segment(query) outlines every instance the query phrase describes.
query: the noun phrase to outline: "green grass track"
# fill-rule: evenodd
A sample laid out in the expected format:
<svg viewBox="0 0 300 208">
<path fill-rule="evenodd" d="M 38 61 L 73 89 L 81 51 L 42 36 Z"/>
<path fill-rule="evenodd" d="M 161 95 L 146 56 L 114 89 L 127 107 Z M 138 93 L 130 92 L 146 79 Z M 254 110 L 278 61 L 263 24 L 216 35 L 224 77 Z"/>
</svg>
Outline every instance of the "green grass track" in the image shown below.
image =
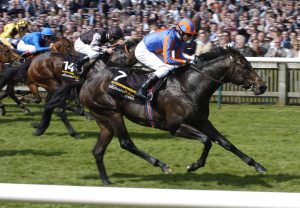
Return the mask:
<svg viewBox="0 0 300 208">
<path fill-rule="evenodd" d="M 212 102 L 210 119 L 217 129 L 224 135 L 237 147 L 263 165 L 269 171 L 264 174 L 257 173 L 253 167 L 249 167 L 233 154 L 214 144 L 209 155 L 206 166 L 193 173 L 186 173 L 186 167 L 198 159 L 202 151 L 203 146 L 200 142 L 173 137 L 169 133 L 154 129 L 139 126 L 127 121 L 127 127 L 134 142 L 141 149 L 168 164 L 172 169 L 174 173 L 165 175 L 157 168 L 152 166 L 143 160 L 120 148 L 118 140 L 114 138 L 105 155 L 105 162 L 110 180 L 114 183 L 112 187 L 132 187 L 213 190 L 300 192 L 300 106 L 252 105 L 222 105 L 221 110 L 217 110 L 217 105 Z M 61 185 L 101 186 L 95 161 L 91 152 L 99 133 L 96 123 L 79 116 L 68 114 L 74 127 L 81 135 L 80 139 L 75 139 L 69 136 L 64 126 L 57 116 L 53 116 L 52 123 L 44 135 L 40 137 L 33 136 L 34 129 L 30 126 L 32 122 L 39 122 L 41 110 L 40 105 L 30 105 L 33 115 L 24 115 L 12 102 L 7 105 L 7 116 L 0 116 L 0 183 L 52 184 Z M 105 207 L 99 206 L 27 203 L 0 202 L 0 208 L 34 208 Z"/>
</svg>

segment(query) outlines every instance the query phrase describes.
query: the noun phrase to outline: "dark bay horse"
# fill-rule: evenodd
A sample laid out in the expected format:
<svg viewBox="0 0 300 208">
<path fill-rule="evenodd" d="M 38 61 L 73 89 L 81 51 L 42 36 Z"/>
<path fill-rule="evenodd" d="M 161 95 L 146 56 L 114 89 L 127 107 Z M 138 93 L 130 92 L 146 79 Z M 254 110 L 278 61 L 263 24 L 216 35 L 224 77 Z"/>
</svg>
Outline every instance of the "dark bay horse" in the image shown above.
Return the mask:
<svg viewBox="0 0 300 208">
<path fill-rule="evenodd" d="M 243 55 L 233 48 L 221 49 L 201 55 L 199 59 L 203 60 L 195 66 L 185 66 L 176 70 L 178 72 L 169 74 L 166 83 L 166 87 L 159 90 L 154 96 L 152 102 L 152 115 L 158 129 L 169 131 L 172 135 L 200 141 L 204 144 L 204 149 L 199 159 L 188 167 L 188 172 L 194 171 L 204 166 L 213 141 L 234 154 L 247 164 L 254 167 L 259 172 L 263 172 L 267 170 L 252 158 L 248 156 L 236 147 L 220 133 L 215 128 L 209 120 L 209 103 L 212 95 L 218 87 L 225 83 L 232 83 L 252 91 L 256 96 L 264 93 L 267 87 Z M 133 102 L 119 98 L 107 93 L 108 86 L 113 77 L 112 67 L 103 69 L 100 64 L 96 63 L 90 72 L 80 91 L 80 98 L 81 102 L 93 115 L 100 129 L 100 134 L 93 151 L 101 179 L 104 185 L 110 184 L 106 171 L 103 160 L 106 149 L 112 140 L 113 136 L 117 137 L 122 148 L 136 155 L 150 163 L 151 165 L 159 167 L 163 172 L 167 173 L 171 171 L 168 165 L 139 149 L 134 144 L 125 125 L 124 116 L 135 123 L 146 126 L 152 126 L 146 117 L 145 107 L 144 104 Z M 59 93 L 55 96 L 60 97 L 68 94 L 68 90 L 61 89 Z"/>
<path fill-rule="evenodd" d="M 64 63 L 67 59 L 68 54 L 56 53 L 52 52 L 43 54 L 35 58 L 32 62 L 28 70 L 28 85 L 31 91 L 37 100 L 41 100 L 38 91 L 37 86 L 42 87 L 47 90 L 48 94 L 45 104 L 50 100 L 53 93 L 61 86 L 68 84 L 72 81 L 62 79 L 62 70 Z M 125 66 L 129 67 L 134 64 L 136 60 L 134 56 L 134 49 L 137 44 L 140 40 L 136 39 L 124 41 L 124 44 L 115 46 L 115 52 L 111 55 L 106 54 L 99 62 L 101 64 L 101 68 L 108 66 Z M 34 135 L 39 136 L 43 134 L 49 126 L 53 109 L 44 109 L 40 125 L 35 126 L 37 129 Z M 74 137 L 78 137 L 79 135 L 74 129 L 68 120 L 66 114 L 64 110 L 66 106 L 62 107 L 59 115 L 67 128 L 70 135 Z M 69 100 L 76 99 L 73 95 L 77 93 L 75 91 L 69 95 L 72 95 Z M 48 119 L 43 119 L 46 117 Z"/>
<path fill-rule="evenodd" d="M 42 54 L 37 54 L 28 58 L 23 62 L 18 62 L 16 66 L 3 68 L 0 74 L 0 90 L 7 84 L 6 92 L 0 98 L 0 110 L 2 115 L 5 115 L 5 106 L 1 102 L 5 97 L 10 96 L 18 105 L 25 113 L 29 113 L 30 111 L 15 95 L 14 88 L 16 82 L 21 82 L 26 83 L 26 80 L 28 86 L 32 92 L 39 99 L 32 100 L 28 100 L 24 99 L 24 101 L 29 101 L 37 103 L 41 102 L 41 98 L 39 94 L 37 85 L 31 82 L 30 81 L 27 76 L 27 71 L 32 59 Z M 51 51 L 59 52 L 67 54 L 68 53 L 74 53 L 73 41 L 63 37 L 55 40 L 54 45 Z M 15 60 L 25 60 L 15 52 L 7 47 L 6 48 L 6 55 L 0 55 L 0 61 L 5 63 L 9 63 Z M 4 58 L 1 57 L 6 57 Z"/>
</svg>

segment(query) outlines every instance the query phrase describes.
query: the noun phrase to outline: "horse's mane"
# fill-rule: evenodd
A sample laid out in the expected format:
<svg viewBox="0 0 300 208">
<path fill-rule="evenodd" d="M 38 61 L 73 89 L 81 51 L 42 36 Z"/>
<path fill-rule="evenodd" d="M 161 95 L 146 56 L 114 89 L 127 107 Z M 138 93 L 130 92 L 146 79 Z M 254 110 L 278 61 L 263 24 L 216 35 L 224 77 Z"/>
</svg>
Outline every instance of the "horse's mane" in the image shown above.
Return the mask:
<svg viewBox="0 0 300 208">
<path fill-rule="evenodd" d="M 225 49 L 221 47 L 213 47 L 211 51 L 201 54 L 197 57 L 203 61 L 209 61 L 225 55 L 232 54 L 240 55 L 240 52 L 234 48 L 232 47 L 228 47 Z"/>
<path fill-rule="evenodd" d="M 140 38 L 131 38 L 126 40 L 125 39 L 124 44 L 120 44 L 116 45 L 116 48 L 114 49 L 119 50 L 125 50 L 125 46 L 124 48 L 125 45 L 128 50 L 137 45 L 141 40 Z"/>
</svg>

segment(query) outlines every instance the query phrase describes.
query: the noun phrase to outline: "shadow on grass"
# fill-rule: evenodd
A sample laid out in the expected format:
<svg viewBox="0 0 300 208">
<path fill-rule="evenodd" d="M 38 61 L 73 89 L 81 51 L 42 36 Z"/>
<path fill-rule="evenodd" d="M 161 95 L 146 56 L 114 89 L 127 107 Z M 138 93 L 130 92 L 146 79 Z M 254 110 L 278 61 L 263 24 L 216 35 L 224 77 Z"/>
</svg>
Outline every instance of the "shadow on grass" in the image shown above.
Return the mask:
<svg viewBox="0 0 300 208">
<path fill-rule="evenodd" d="M 142 140 L 149 139 L 156 139 L 154 140 L 161 139 L 165 139 L 176 138 L 167 132 L 157 132 L 150 133 L 136 132 L 131 132 L 129 133 L 132 139 L 144 139 Z M 77 131 L 77 133 L 81 136 L 77 139 L 96 139 L 99 137 L 99 133 L 101 132 L 95 131 Z M 45 132 L 45 135 L 50 136 L 64 136 L 68 135 L 67 129 L 65 132 L 58 132 L 50 131 L 50 130 Z M 76 129 L 75 130 L 76 132 Z"/>
<path fill-rule="evenodd" d="M 146 175 L 127 174 L 119 173 L 115 173 L 111 176 L 119 179 L 118 183 L 122 183 L 123 179 L 127 181 L 129 180 L 134 182 L 145 181 L 156 181 L 163 184 L 173 184 L 174 182 L 183 181 L 206 182 L 216 182 L 220 185 L 229 185 L 238 187 L 250 185 L 258 185 L 269 188 L 274 187 L 267 181 L 272 181 L 281 182 L 293 180 L 300 179 L 299 175 L 280 174 L 274 175 L 275 174 L 265 175 L 260 174 L 256 175 L 249 175 L 241 176 L 229 174 L 215 173 L 211 173 L 197 174 L 193 173 L 175 174 L 163 175 L 165 174 L 159 174 L 144 176 Z"/>
<path fill-rule="evenodd" d="M 30 123 L 32 121 L 32 117 L 30 116 L 16 116 L 14 115 L 13 117 L 7 116 L 0 116 L 0 124 L 14 123 L 17 122 L 26 122 Z"/>
<path fill-rule="evenodd" d="M 43 151 L 37 150 L 26 149 L 24 150 L 0 150 L 0 157 L 10 156 L 21 155 L 31 155 L 48 156 L 60 156 L 64 154 L 65 152 L 58 151 L 50 152 Z"/>
<path fill-rule="evenodd" d="M 217 183 L 220 185 L 228 185 L 237 187 L 241 187 L 251 185 L 259 185 L 268 188 L 274 187 L 267 181 L 274 181 L 278 183 L 298 179 L 300 179 L 300 176 L 296 175 L 283 174 L 273 175 L 275 174 L 265 175 L 249 175 L 241 176 L 229 174 L 214 173 L 194 174 L 196 173 L 159 174 L 143 175 L 123 173 L 113 173 L 110 178 L 114 184 L 119 184 L 133 182 L 153 181 L 166 185 L 172 185 L 179 182 L 190 181 L 197 183 L 197 182 L 202 183 L 212 182 L 213 183 Z M 90 175 L 83 177 L 83 179 L 90 180 L 97 180 L 101 183 L 100 179 L 98 175 Z"/>
</svg>

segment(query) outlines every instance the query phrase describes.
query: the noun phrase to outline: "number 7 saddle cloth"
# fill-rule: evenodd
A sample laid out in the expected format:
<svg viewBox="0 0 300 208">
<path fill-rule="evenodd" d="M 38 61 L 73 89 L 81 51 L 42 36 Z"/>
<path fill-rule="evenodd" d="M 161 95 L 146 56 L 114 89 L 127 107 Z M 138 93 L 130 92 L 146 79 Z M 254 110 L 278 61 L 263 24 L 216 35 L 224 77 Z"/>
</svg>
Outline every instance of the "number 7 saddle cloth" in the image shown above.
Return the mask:
<svg viewBox="0 0 300 208">
<path fill-rule="evenodd" d="M 137 102 L 141 101 L 140 98 L 136 97 L 135 96 L 136 91 L 141 87 L 142 83 L 146 80 L 148 76 L 151 72 L 142 70 L 140 69 L 124 68 L 112 67 L 108 69 L 113 72 L 113 77 L 108 87 L 107 92 L 112 95 L 121 97 L 122 98 L 132 101 L 136 101 Z M 156 85 L 153 86 L 153 88 L 149 89 L 154 96 L 154 92 L 158 90 L 167 78 L 163 78 L 158 81 Z"/>
</svg>

